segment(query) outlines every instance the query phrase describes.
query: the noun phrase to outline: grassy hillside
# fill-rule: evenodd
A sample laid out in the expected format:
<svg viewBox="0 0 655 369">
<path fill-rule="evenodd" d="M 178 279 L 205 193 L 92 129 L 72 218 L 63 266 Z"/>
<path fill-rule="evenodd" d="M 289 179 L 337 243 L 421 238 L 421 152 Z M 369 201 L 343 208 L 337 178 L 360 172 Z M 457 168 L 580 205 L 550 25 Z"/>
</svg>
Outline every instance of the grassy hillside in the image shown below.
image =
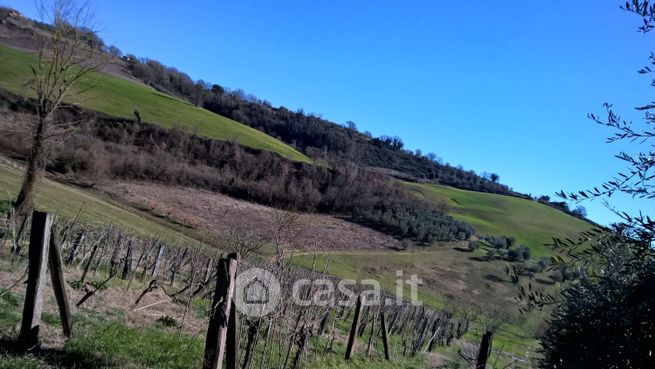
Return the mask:
<svg viewBox="0 0 655 369">
<path fill-rule="evenodd" d="M 301 253 L 294 256 L 292 262 L 298 266 L 326 265 L 330 274 L 353 279 L 373 278 L 380 282 L 382 288 L 391 292 L 395 291 L 397 270 L 403 270 L 406 279 L 413 273 L 423 280 L 417 292 L 419 299 L 425 304 L 441 308 L 472 309 L 485 312 L 486 317 L 499 316 L 506 322 L 493 342 L 503 346 L 504 350 L 524 358 L 530 357 L 534 348 L 538 346 L 535 336 L 542 327 L 545 312 L 534 312 L 524 315 L 519 314 L 516 301 L 517 287 L 510 282 L 505 272 L 506 262 L 501 260 L 483 261 L 484 251 L 464 252 L 462 248 L 451 245 L 418 248 L 412 251 L 347 251 L 325 252 L 317 254 Z M 503 235 L 516 237 L 517 242 L 530 245 L 534 259 L 552 253 L 544 244 L 550 242 L 552 237 L 575 237 L 579 232 L 592 228 L 591 224 L 539 203 L 514 197 L 462 190 L 444 186 L 410 183 L 403 183 L 411 190 L 430 201 L 448 204 L 451 208 L 451 215 L 474 226 L 478 235 Z M 532 282 L 534 288 L 538 290 L 557 288 L 558 284 L 550 280 L 548 273 L 539 273 Z"/>
<path fill-rule="evenodd" d="M 286 144 L 255 129 L 190 104 L 177 98 L 164 94 L 144 85 L 102 73 L 94 73 L 83 80 L 78 87 L 83 88 L 96 84 L 93 89 L 66 102 L 75 103 L 85 108 L 113 116 L 134 119 L 134 110 L 138 110 L 143 121 L 158 124 L 167 128 L 180 127 L 207 137 L 222 140 L 232 140 L 246 146 L 271 151 L 293 160 L 309 162 L 309 158 Z M 36 58 L 33 54 L 0 46 L 0 87 L 17 94 L 29 95 L 30 91 L 26 85 L 31 76 L 30 64 L 34 63 Z"/>
<path fill-rule="evenodd" d="M 132 231 L 145 237 L 157 237 L 173 242 L 190 245 L 195 245 L 199 244 L 196 240 L 179 232 L 175 228 L 180 226 L 155 221 L 136 210 L 112 203 L 91 193 L 50 180 L 44 179 L 37 187 L 37 209 L 46 210 L 68 218 L 73 217 L 82 209 L 81 220 L 87 223 L 100 226 L 110 224 Z M 17 194 L 22 178 L 22 173 L 15 169 L 0 164 L 0 187 L 3 191 L 0 195 L 0 202 L 4 203 Z"/>
<path fill-rule="evenodd" d="M 456 218 L 472 225 L 478 235 L 503 235 L 516 237 L 517 243 L 529 245 L 534 256 L 546 256 L 551 254 L 543 245 L 550 242 L 553 237 L 576 237 L 579 233 L 592 227 L 589 223 L 537 202 L 508 196 L 462 190 L 444 186 L 412 183 L 403 183 L 407 186 L 430 201 L 445 203 L 451 207 L 451 215 Z"/>
</svg>

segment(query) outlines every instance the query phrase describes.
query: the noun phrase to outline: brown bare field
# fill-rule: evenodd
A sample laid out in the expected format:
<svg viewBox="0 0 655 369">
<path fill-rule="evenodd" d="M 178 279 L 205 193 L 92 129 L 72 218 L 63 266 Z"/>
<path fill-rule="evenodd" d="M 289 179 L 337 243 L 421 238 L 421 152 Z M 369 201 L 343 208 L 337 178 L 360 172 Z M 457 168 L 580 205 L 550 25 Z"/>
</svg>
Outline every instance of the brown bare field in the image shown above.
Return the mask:
<svg viewBox="0 0 655 369">
<path fill-rule="evenodd" d="M 276 209 L 235 199 L 221 194 L 197 189 L 159 185 L 148 183 L 115 183 L 100 187 L 111 195 L 141 209 L 147 210 L 158 216 L 168 218 L 175 222 L 196 228 L 219 238 L 231 232 L 248 232 L 264 238 L 270 238 L 273 233 L 274 215 Z M 343 250 L 384 250 L 398 248 L 401 243 L 393 237 L 333 216 L 313 214 L 299 214 L 300 232 L 291 242 L 291 248 L 298 250 L 310 251 Z"/>
</svg>

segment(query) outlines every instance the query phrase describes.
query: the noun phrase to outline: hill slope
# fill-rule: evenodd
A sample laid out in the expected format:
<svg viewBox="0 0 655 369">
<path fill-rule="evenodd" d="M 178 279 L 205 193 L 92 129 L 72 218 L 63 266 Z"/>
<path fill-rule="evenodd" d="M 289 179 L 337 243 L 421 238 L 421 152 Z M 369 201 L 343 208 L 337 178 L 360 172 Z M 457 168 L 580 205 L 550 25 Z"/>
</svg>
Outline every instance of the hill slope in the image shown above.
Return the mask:
<svg viewBox="0 0 655 369">
<path fill-rule="evenodd" d="M 430 201 L 445 203 L 451 207 L 450 214 L 455 218 L 470 224 L 474 227 L 478 235 L 502 235 L 515 237 L 518 244 L 526 244 L 530 246 L 534 256 L 546 256 L 551 254 L 544 244 L 551 242 L 553 237 L 567 237 L 574 238 L 581 232 L 593 228 L 591 224 L 538 202 L 509 196 L 455 189 L 451 187 L 428 184 L 410 183 L 404 182 L 406 186 Z"/>
<path fill-rule="evenodd" d="M 257 130 L 235 121 L 216 114 L 155 90 L 147 86 L 103 73 L 93 73 L 82 81 L 79 88 L 83 88 L 96 84 L 93 89 L 68 101 L 84 108 L 122 118 L 134 119 L 134 110 L 138 110 L 143 121 L 155 123 L 167 128 L 180 127 L 212 139 L 231 140 L 250 147 L 270 151 L 296 161 L 311 162 L 308 157 L 282 142 Z M 26 85 L 31 76 L 30 64 L 36 62 L 36 57 L 30 53 L 0 46 L 0 87 L 16 94 L 29 96 L 30 92 Z"/>
<path fill-rule="evenodd" d="M 159 221 L 139 211 L 120 204 L 111 202 L 95 193 L 91 193 L 44 178 L 37 186 L 37 208 L 54 213 L 65 218 L 73 218 L 81 209 L 81 221 L 88 224 L 102 226 L 110 224 L 130 231 L 145 237 L 157 237 L 172 242 L 188 245 L 201 245 L 198 241 L 184 234 L 182 227 L 163 220 Z M 3 192 L 0 198 L 0 204 L 13 197 L 18 193 L 23 175 L 22 171 L 13 168 L 0 163 L 0 186 Z"/>
</svg>

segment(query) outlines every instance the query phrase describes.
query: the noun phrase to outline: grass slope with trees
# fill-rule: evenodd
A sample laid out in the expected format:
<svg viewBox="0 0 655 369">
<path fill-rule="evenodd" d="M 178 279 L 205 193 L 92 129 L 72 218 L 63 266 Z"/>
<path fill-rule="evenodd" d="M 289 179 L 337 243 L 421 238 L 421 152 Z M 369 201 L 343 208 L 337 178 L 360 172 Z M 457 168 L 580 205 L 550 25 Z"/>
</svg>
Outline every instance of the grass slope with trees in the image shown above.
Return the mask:
<svg viewBox="0 0 655 369">
<path fill-rule="evenodd" d="M 131 119 L 135 119 L 134 110 L 138 111 L 142 121 L 155 123 L 167 128 L 178 127 L 209 138 L 233 141 L 248 147 L 270 151 L 295 161 L 310 162 L 308 157 L 282 142 L 257 130 L 232 120 L 195 106 L 178 98 L 165 94 L 147 86 L 101 72 L 95 72 L 85 77 L 76 88 L 81 90 L 94 86 L 82 95 L 76 96 L 66 102 L 79 105 L 84 108 L 112 116 Z M 28 86 L 31 76 L 30 65 L 36 62 L 36 56 L 30 53 L 6 47 L 0 45 L 0 87 L 16 94 L 27 96 L 33 96 Z"/>
<path fill-rule="evenodd" d="M 529 246 L 534 257 L 549 256 L 553 253 L 545 244 L 551 244 L 553 237 L 563 237 L 575 238 L 582 232 L 594 227 L 591 223 L 572 216 L 541 203 L 516 197 L 494 194 L 463 190 L 445 186 L 429 184 L 404 182 L 403 184 L 431 202 L 444 203 L 449 206 L 449 214 L 455 218 L 472 225 L 478 235 L 503 236 L 514 237 L 517 244 L 525 244 Z"/>
<path fill-rule="evenodd" d="M 335 128 L 340 134 L 328 137 L 321 147 L 314 145 L 321 140 L 296 145 L 314 158 L 321 157 L 328 163 L 345 159 L 347 164 L 340 168 L 295 162 L 291 168 L 283 157 L 308 162 L 307 157 L 265 134 L 209 112 L 184 101 L 193 98 L 182 93 L 177 98 L 166 94 L 141 77 L 150 87 L 100 73 L 91 73 L 79 81 L 78 89 L 94 86 L 82 99 L 73 98 L 67 101 L 88 109 L 119 117 L 155 122 L 169 128 L 183 126 L 187 132 L 160 132 L 145 124 L 135 129 L 127 122 L 116 121 L 115 129 L 78 132 L 75 139 L 88 144 L 87 149 L 103 146 L 106 151 L 125 157 L 137 152 L 145 156 L 138 166 L 128 166 L 128 159 L 104 169 L 108 179 L 158 181 L 168 184 L 204 186 L 213 191 L 232 191 L 243 198 L 281 206 L 273 199 L 291 189 L 313 190 L 302 195 L 314 201 L 308 209 L 300 209 L 301 193 L 289 193 L 289 203 L 296 203 L 296 210 L 335 212 L 347 208 L 335 201 L 349 202 L 341 190 L 357 185 L 367 191 L 366 201 L 347 210 L 350 216 L 365 214 L 387 228 L 400 237 L 405 237 L 408 227 L 421 249 L 415 249 L 411 241 L 405 251 L 343 251 L 296 255 L 291 262 L 314 269 L 317 264 L 325 265 L 328 273 L 349 278 L 375 277 L 387 291 L 393 289 L 396 270 L 419 274 L 424 280 L 418 295 L 429 305 L 453 309 L 478 308 L 484 319 L 500 319 L 505 325 L 496 337 L 503 349 L 527 359 L 536 343 L 544 316 L 534 313 L 522 318 L 517 314 L 516 291 L 523 281 L 504 273 L 501 265 L 536 265 L 534 258 L 517 260 L 484 257 L 481 249 L 458 247 L 438 247 L 431 238 L 424 240 L 426 223 L 443 241 L 461 240 L 460 246 L 471 245 L 470 232 L 444 213 L 474 226 L 478 236 L 505 236 L 529 247 L 533 257 L 549 256 L 552 252 L 543 246 L 553 237 L 572 238 L 594 225 L 523 197 L 498 182 L 498 175 L 479 175 L 443 164 L 432 155 L 404 151 L 402 141 L 396 137 L 375 138 L 358 132 L 354 124 Z M 574 265 L 582 283 L 566 284 L 548 280 L 545 268 L 529 275 L 530 304 L 561 309 L 554 316 L 561 325 L 561 333 L 550 328 L 545 341 L 555 362 L 563 361 L 552 355 L 564 352 L 558 345 L 569 335 L 568 321 L 572 315 L 592 327 L 604 318 L 603 300 L 592 312 L 601 315 L 590 321 L 583 313 L 579 318 L 578 296 L 609 286 L 619 297 L 613 302 L 618 308 L 635 301 L 634 320 L 642 322 L 653 301 L 642 298 L 645 292 L 652 290 L 652 221 L 648 218 L 631 219 L 627 215 L 626 225 L 609 239 L 600 241 L 610 253 L 596 245 L 595 254 L 584 247 L 580 258 L 591 254 L 609 258 L 600 262 L 598 270 L 588 265 Z M 160 233 L 175 237 L 177 230 L 147 218 L 138 213 L 60 184 L 47 181 L 40 183 L 42 198 L 37 197 L 37 204 L 71 217 L 83 202 L 91 204 L 82 217 L 86 223 L 101 219 L 149 236 Z M 254 124 L 265 121 L 262 131 L 281 136 L 282 128 L 274 126 L 276 118 L 254 119 L 261 106 L 285 117 L 291 114 L 311 121 L 317 118 L 274 108 L 262 101 L 228 93 L 223 88 L 198 84 L 213 93 L 212 110 L 220 113 L 236 101 L 236 109 L 225 115 Z M 26 96 L 31 54 L 0 47 L 0 67 L 4 73 L 0 88 Z M 213 142 L 185 136 L 191 131 L 213 139 L 236 141 L 244 145 L 281 154 L 270 161 L 286 169 L 273 193 L 262 168 L 253 173 L 254 164 L 244 169 L 243 157 L 257 163 L 257 153 L 238 150 L 226 142 L 224 147 L 214 147 Z M 433 184 L 397 183 L 385 175 L 375 176 L 365 166 L 381 167 L 398 171 L 397 177 L 419 179 L 471 189 L 512 195 L 516 197 L 469 191 Z M 0 183 L 12 196 L 20 181 L 18 173 L 12 169 L 0 168 Z M 83 173 L 82 167 L 74 168 L 75 161 L 66 161 L 61 150 L 56 158 L 72 177 Z M 557 290 L 548 285 L 566 288 L 565 300 L 537 300 Z M 203 146 L 216 149 L 215 156 L 225 161 L 208 163 L 205 155 L 197 155 Z M 186 138 L 181 148 L 160 147 L 167 138 Z M 335 149 L 331 140 L 339 135 L 349 137 L 342 148 Z M 186 174 L 185 182 L 173 183 L 170 169 Z M 650 170 L 653 161 L 643 162 L 633 158 L 630 164 Z M 620 123 L 608 122 L 625 133 L 624 139 L 635 133 Z M 652 21 L 655 8 L 645 3 L 643 8 Z M 229 182 L 222 182 L 226 168 L 234 169 Z M 620 268 L 607 275 L 603 263 Z M 423 218 L 436 218 L 443 217 L 443 222 L 425 222 Z M 161 364 L 159 357 L 151 363 L 138 363 L 143 366 Z M 612 318 L 612 323 L 621 324 L 621 313 Z M 291 174 L 297 175 L 292 184 L 285 181 Z M 353 198 L 360 198 L 363 191 L 353 191 Z M 628 192 L 634 189 L 620 187 L 614 190 Z M 580 355 L 574 352 L 568 360 L 576 360 Z M 643 347 L 652 347 L 652 342 L 644 340 Z M 322 128 L 332 123 L 318 120 Z M 644 350 L 627 355 L 643 356 Z M 582 338 L 588 338 L 587 331 L 581 330 Z M 626 258 L 614 250 L 625 250 Z M 655 134 L 647 131 L 644 136 L 652 138 Z M 634 337 L 641 340 L 645 335 L 640 333 Z M 598 197 L 608 195 L 595 190 Z M 613 263 L 618 254 L 620 263 Z M 593 278 L 586 277 L 585 268 Z M 421 218 L 416 224 L 410 220 Z"/>
</svg>

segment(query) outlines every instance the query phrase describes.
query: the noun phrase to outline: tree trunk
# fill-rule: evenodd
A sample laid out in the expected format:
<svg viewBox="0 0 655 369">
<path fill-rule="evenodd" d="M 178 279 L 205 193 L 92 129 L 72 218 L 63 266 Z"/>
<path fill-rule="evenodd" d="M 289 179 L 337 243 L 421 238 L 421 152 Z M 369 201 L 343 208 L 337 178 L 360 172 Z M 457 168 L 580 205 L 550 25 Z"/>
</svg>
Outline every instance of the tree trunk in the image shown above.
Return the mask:
<svg viewBox="0 0 655 369">
<path fill-rule="evenodd" d="M 347 346 L 346 351 L 345 359 L 350 360 L 352 356 L 353 350 L 355 345 L 359 327 L 361 310 L 362 308 L 362 300 L 361 296 L 358 296 L 354 315 Z"/>
<path fill-rule="evenodd" d="M 38 114 L 38 123 L 32 138 L 32 145 L 22 185 L 16 200 L 13 205 L 15 210 L 14 217 L 15 215 L 14 224 L 17 232 L 14 236 L 17 241 L 21 239 L 24 232 L 27 220 L 33 209 L 35 193 L 34 192 L 36 183 L 41 176 L 45 165 L 45 151 L 44 140 L 47 127 L 47 122 L 42 114 Z"/>
</svg>

